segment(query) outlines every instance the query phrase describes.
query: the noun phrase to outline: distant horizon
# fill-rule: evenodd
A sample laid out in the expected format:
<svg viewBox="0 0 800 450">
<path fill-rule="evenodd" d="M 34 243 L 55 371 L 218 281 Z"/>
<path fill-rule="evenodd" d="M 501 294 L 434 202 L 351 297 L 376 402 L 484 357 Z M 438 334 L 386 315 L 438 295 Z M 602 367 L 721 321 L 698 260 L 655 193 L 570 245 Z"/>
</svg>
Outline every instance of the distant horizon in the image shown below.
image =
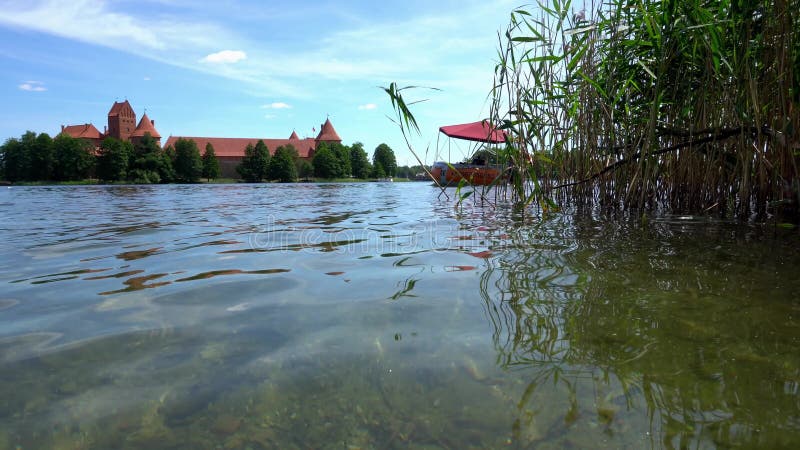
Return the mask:
<svg viewBox="0 0 800 450">
<path fill-rule="evenodd" d="M 475 121 L 488 116 L 488 100 L 497 54 L 497 33 L 506 28 L 509 14 L 518 3 L 503 0 L 489 4 L 476 1 L 430 4 L 421 1 L 391 2 L 379 5 L 360 1 L 341 3 L 319 1 L 310 6 L 283 1 L 263 4 L 249 0 L 236 0 L 226 5 L 206 4 L 187 6 L 156 1 L 136 2 L 78 0 L 68 7 L 53 0 L 41 0 L 22 4 L 6 2 L 0 21 L 0 85 L 6 100 L 0 108 L 0 139 L 17 138 L 27 131 L 57 134 L 61 126 L 91 123 L 102 131 L 110 104 L 127 99 L 137 112 L 137 121 L 146 112 L 162 136 L 206 136 L 210 137 L 287 136 L 293 131 L 307 139 L 329 117 L 347 146 L 360 141 L 368 152 L 384 142 L 394 150 L 400 165 L 417 165 L 396 125 L 388 118 L 394 116 L 389 99 L 380 88 L 393 83 L 434 87 L 442 91 L 421 90 L 409 93 L 410 98 L 430 100 L 413 106 L 423 134 L 411 142 L 426 164 L 434 162 L 438 126 Z"/>
</svg>

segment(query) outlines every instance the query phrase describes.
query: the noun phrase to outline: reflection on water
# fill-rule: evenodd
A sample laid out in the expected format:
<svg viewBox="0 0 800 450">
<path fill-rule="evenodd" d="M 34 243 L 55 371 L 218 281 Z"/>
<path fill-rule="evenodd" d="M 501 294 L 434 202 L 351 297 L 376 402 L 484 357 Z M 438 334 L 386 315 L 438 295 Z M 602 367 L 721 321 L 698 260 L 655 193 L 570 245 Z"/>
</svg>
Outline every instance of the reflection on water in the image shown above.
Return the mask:
<svg viewBox="0 0 800 450">
<path fill-rule="evenodd" d="M 665 217 L 643 223 L 579 214 L 523 218 L 504 208 L 468 204 L 458 210 L 437 198 L 438 190 L 421 184 L 365 184 L 11 188 L 0 195 L 0 448 L 685 448 L 792 448 L 800 444 L 800 312 L 797 232 L 714 222 L 703 218 Z"/>
</svg>

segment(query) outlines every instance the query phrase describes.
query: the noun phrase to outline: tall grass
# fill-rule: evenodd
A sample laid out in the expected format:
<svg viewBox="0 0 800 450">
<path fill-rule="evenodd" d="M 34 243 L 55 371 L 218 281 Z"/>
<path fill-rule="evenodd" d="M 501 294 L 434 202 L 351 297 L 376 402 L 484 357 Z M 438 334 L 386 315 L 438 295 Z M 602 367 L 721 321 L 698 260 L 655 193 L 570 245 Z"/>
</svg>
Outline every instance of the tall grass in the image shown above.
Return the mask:
<svg viewBox="0 0 800 450">
<path fill-rule="evenodd" d="M 555 0 L 512 12 L 509 27 L 500 37 L 491 118 L 513 136 L 506 152 L 507 163 L 525 182 L 511 183 L 507 188 L 514 201 L 584 205 L 624 209 L 655 209 L 678 213 L 712 212 L 744 219 L 779 211 L 797 216 L 798 181 L 800 69 L 797 64 L 800 52 L 798 0 L 722 1 L 612 1 L 582 5 L 578 11 L 569 0 Z"/>
<path fill-rule="evenodd" d="M 774 212 L 799 221 L 800 185 L 800 30 L 800 0 L 680 0 L 592 1 L 575 7 L 571 0 L 540 1 L 531 7 L 513 10 L 507 30 L 500 34 L 490 120 L 509 134 L 506 146 L 498 151 L 498 161 L 506 167 L 507 182 L 496 190 L 519 206 L 537 205 L 545 210 L 567 205 L 681 213 L 712 213 L 741 219 L 762 218 Z M 416 123 L 394 84 L 387 91 L 395 107 L 400 128 L 415 129 Z"/>
</svg>

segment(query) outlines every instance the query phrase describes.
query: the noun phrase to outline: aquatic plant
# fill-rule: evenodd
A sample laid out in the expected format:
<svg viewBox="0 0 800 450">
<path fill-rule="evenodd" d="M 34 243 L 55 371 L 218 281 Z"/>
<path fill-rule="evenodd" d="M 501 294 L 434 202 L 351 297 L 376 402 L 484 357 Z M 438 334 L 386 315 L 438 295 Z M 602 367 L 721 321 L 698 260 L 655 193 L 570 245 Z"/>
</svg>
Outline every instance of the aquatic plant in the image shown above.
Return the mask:
<svg viewBox="0 0 800 450">
<path fill-rule="evenodd" d="M 800 38 L 797 0 L 723 1 L 593 1 L 576 9 L 570 0 L 554 0 L 511 12 L 508 28 L 499 36 L 498 60 L 492 92 L 491 122 L 510 134 L 505 147 L 497 151 L 498 160 L 506 167 L 509 183 L 500 185 L 498 190 L 520 206 L 533 204 L 549 210 L 557 205 L 596 206 L 622 210 L 652 210 L 679 213 L 710 213 L 742 219 L 761 218 L 775 212 L 797 221 L 800 198 L 799 158 Z M 387 90 L 405 126 L 413 128 L 416 123 L 405 104 L 396 101 L 401 89 Z"/>
</svg>

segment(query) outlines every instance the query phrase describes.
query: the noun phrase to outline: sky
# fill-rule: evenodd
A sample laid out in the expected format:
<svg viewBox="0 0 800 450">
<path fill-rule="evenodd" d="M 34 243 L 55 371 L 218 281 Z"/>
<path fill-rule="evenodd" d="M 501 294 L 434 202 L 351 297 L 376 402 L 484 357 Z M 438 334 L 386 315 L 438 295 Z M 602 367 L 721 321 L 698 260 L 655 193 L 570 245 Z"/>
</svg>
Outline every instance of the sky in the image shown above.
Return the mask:
<svg viewBox="0 0 800 450">
<path fill-rule="evenodd" d="M 410 144 L 426 163 L 432 163 L 447 145 L 437 134 L 438 126 L 470 122 L 487 117 L 500 31 L 506 29 L 511 12 L 520 1 L 355 0 L 351 1 L 218 0 L 213 2 L 180 0 L 0 0 L 0 139 L 17 138 L 28 130 L 56 135 L 62 125 L 93 123 L 101 132 L 107 123 L 107 114 L 114 101 L 129 100 L 139 119 L 145 111 L 165 140 L 169 135 L 262 138 L 287 138 L 295 130 L 300 137 L 313 137 L 328 117 L 347 146 L 360 141 L 369 154 L 382 142 L 394 149 L 399 165 L 417 164 L 396 125 L 389 119 L 395 115 L 388 97 L 381 88 L 395 82 L 400 86 L 426 86 L 439 90 L 416 89 L 408 91 L 408 100 L 427 100 L 412 106 L 422 131 Z M 470 148 L 451 144 L 453 160 Z"/>
</svg>

